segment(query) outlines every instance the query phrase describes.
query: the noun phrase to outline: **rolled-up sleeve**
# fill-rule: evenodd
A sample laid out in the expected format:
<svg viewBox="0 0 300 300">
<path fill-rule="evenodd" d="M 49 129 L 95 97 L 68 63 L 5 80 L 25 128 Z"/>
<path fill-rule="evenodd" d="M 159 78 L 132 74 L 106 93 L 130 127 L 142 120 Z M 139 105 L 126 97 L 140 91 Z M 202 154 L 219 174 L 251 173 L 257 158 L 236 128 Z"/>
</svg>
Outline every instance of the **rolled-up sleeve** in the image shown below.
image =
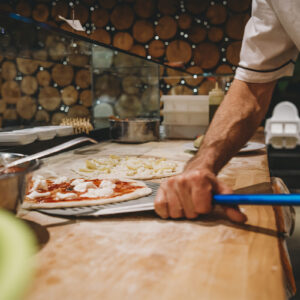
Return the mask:
<svg viewBox="0 0 300 300">
<path fill-rule="evenodd" d="M 252 14 L 245 28 L 244 36 L 241 49 L 239 66 L 236 71 L 235 78 L 248 82 L 252 82 L 255 83 L 272 81 L 284 76 L 290 76 L 293 74 L 295 61 L 299 52 L 297 48 L 279 21 L 276 14 L 272 8 L 272 4 L 270 0 L 254 0 L 252 6 Z"/>
</svg>

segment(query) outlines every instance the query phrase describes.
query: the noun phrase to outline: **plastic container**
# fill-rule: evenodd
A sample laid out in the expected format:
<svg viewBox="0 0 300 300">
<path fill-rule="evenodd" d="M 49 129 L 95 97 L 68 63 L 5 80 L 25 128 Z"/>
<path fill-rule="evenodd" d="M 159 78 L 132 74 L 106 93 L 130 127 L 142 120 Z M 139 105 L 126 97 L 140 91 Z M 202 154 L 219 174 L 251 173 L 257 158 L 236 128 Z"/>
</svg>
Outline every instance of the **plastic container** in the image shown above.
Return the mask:
<svg viewBox="0 0 300 300">
<path fill-rule="evenodd" d="M 267 120 L 265 127 L 266 144 L 271 144 L 273 148 L 278 149 L 284 148 L 288 149 L 292 149 L 300 144 L 300 137 L 299 133 L 300 125 L 300 121 L 297 108 L 293 103 L 287 101 L 283 101 L 276 105 L 273 111 L 272 117 Z"/>
<path fill-rule="evenodd" d="M 207 131 L 207 126 L 195 125 L 187 125 L 169 124 L 163 123 L 166 138 L 187 139 L 195 139 L 198 135 L 203 134 Z"/>
<path fill-rule="evenodd" d="M 162 95 L 161 100 L 164 104 L 164 111 L 179 111 L 181 112 L 186 111 L 188 112 L 193 111 L 191 112 L 200 111 L 207 111 L 208 113 L 208 95 Z"/>
<path fill-rule="evenodd" d="M 198 125 L 207 126 L 208 124 L 208 110 L 204 111 L 168 111 L 164 110 L 164 122 L 167 124 L 191 125 Z"/>
</svg>

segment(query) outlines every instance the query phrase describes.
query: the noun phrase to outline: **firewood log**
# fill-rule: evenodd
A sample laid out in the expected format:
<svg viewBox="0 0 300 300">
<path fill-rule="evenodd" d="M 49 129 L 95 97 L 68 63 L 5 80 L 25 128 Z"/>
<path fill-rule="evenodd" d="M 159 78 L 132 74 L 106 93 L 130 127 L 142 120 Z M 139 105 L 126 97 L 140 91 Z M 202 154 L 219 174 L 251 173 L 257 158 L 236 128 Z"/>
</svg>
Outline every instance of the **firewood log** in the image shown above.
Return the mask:
<svg viewBox="0 0 300 300">
<path fill-rule="evenodd" d="M 98 8 L 93 11 L 91 15 L 91 19 L 94 24 L 97 28 L 102 28 L 107 25 L 107 24 L 109 20 L 109 14 L 107 10 L 107 9 L 102 8 Z"/>
<path fill-rule="evenodd" d="M 142 93 L 141 100 L 141 101 L 145 110 L 148 111 L 158 111 L 160 107 L 160 103 L 159 98 L 160 98 L 158 89 L 155 87 L 149 87 Z"/>
<path fill-rule="evenodd" d="M 177 85 L 173 87 L 168 91 L 169 96 L 170 95 L 193 95 L 193 90 L 188 87 L 184 85 Z"/>
<path fill-rule="evenodd" d="M 206 80 L 202 82 L 202 83 L 198 89 L 198 94 L 201 95 L 208 95 L 208 94 L 215 86 L 215 82 L 211 80 Z"/>
<path fill-rule="evenodd" d="M 186 13 L 181 13 L 179 16 L 178 20 L 178 24 L 179 28 L 185 30 L 190 28 L 192 23 L 192 16 Z"/>
<path fill-rule="evenodd" d="M 75 88 L 75 87 L 71 85 L 64 88 L 61 93 L 62 93 L 62 100 L 65 105 L 70 106 L 76 103 L 78 99 L 78 92 Z"/>
<path fill-rule="evenodd" d="M 242 12 L 248 10 L 250 6 L 251 2 L 251 0 L 242 0 L 244 1 L 238 0 L 228 0 L 228 6 L 232 11 L 237 12 Z"/>
<path fill-rule="evenodd" d="M 223 39 L 224 33 L 222 28 L 220 27 L 211 27 L 208 31 L 208 39 L 213 42 L 215 43 L 219 42 Z"/>
<path fill-rule="evenodd" d="M 113 40 L 113 46 L 120 49 L 125 50 L 129 50 L 133 45 L 133 37 L 127 32 L 118 32 L 114 35 Z"/>
<path fill-rule="evenodd" d="M 179 83 L 181 79 L 185 76 L 187 75 L 185 74 L 187 73 L 183 72 L 170 68 L 166 68 L 166 76 L 163 78 L 165 82 L 166 83 L 173 86 Z"/>
<path fill-rule="evenodd" d="M 2 99 L 0 99 L 0 112 L 1 114 L 5 111 L 7 106 L 6 102 Z"/>
<path fill-rule="evenodd" d="M 92 105 L 92 91 L 90 90 L 83 90 L 80 94 L 79 98 L 82 105 L 86 107 L 91 107 Z"/>
<path fill-rule="evenodd" d="M 33 118 L 36 112 L 37 106 L 36 102 L 30 97 L 26 96 L 27 97 L 23 97 L 17 102 L 16 106 L 16 110 L 19 116 L 24 119 L 27 120 L 29 120 Z"/>
<path fill-rule="evenodd" d="M 199 85 L 204 79 L 204 77 L 200 75 L 203 73 L 203 69 L 201 67 L 197 66 L 193 66 L 188 68 L 187 69 L 186 71 L 192 74 L 197 75 L 197 78 L 195 78 L 191 75 L 189 76 L 187 75 L 185 79 L 186 83 L 191 86 L 194 87 L 199 86 Z"/>
<path fill-rule="evenodd" d="M 19 86 L 16 81 L 6 81 L 2 84 L 1 91 L 2 97 L 4 101 L 8 104 L 16 104 L 19 99 L 20 99 L 21 95 L 20 87 Z"/>
<path fill-rule="evenodd" d="M 174 15 L 179 7 L 180 2 L 177 0 L 158 0 L 158 8 L 159 12 L 163 14 L 164 15 Z"/>
<path fill-rule="evenodd" d="M 124 118 L 137 117 L 140 113 L 142 109 L 142 105 L 140 100 L 139 99 L 139 98 L 134 95 L 132 95 L 122 94 L 115 105 L 115 109 L 117 114 L 120 118 Z"/>
<path fill-rule="evenodd" d="M 49 14 L 49 10 L 46 4 L 38 3 L 34 8 L 32 11 L 32 18 L 37 21 L 40 22 L 44 22 L 48 20 Z"/>
<path fill-rule="evenodd" d="M 82 54 L 69 54 L 67 58 L 69 64 L 73 65 L 74 66 L 81 67 L 85 67 L 89 65 L 89 56 Z"/>
<path fill-rule="evenodd" d="M 29 3 L 27 2 L 29 1 L 21 0 L 16 6 L 16 13 L 25 17 L 30 17 L 32 12 L 32 9 Z"/>
<path fill-rule="evenodd" d="M 50 119 L 50 117 L 49 113 L 45 110 L 38 110 L 35 115 L 35 121 L 43 123 L 49 123 Z"/>
<path fill-rule="evenodd" d="M 225 64 L 222 64 L 218 66 L 215 72 L 218 74 L 232 74 L 234 73 L 232 69 L 229 65 Z"/>
<path fill-rule="evenodd" d="M 78 19 L 81 23 L 81 24 L 85 24 L 88 20 L 89 16 L 89 12 L 86 6 L 82 4 L 79 2 L 74 5 L 74 19 Z M 72 12 L 70 17 L 73 18 L 72 14 Z"/>
<path fill-rule="evenodd" d="M 211 24 L 216 25 L 222 24 L 226 21 L 227 15 L 226 7 L 220 4 L 210 5 L 206 12 L 206 16 Z"/>
<path fill-rule="evenodd" d="M 16 109 L 12 108 L 8 108 L 4 111 L 3 115 L 3 119 L 9 121 L 15 121 L 19 118 L 18 117 Z"/>
<path fill-rule="evenodd" d="M 188 32 L 188 39 L 193 43 L 197 44 L 205 40 L 205 39 L 207 35 L 207 29 L 200 25 L 192 25 Z"/>
<path fill-rule="evenodd" d="M 139 44 L 134 44 L 130 49 L 129 51 L 132 53 L 142 57 L 145 57 L 146 55 L 146 51 L 144 46 Z"/>
<path fill-rule="evenodd" d="M 226 57 L 229 63 L 236 66 L 238 65 L 240 59 L 241 41 L 237 41 L 229 44 L 226 51 Z"/>
<path fill-rule="evenodd" d="M 108 96 L 114 99 L 120 95 L 121 93 L 121 83 L 120 78 L 114 75 L 110 74 L 105 74 L 100 76 L 96 77 L 94 84 L 94 89 L 95 97 L 96 99 L 104 95 Z"/>
<path fill-rule="evenodd" d="M 149 44 L 148 52 L 151 57 L 158 58 L 163 56 L 165 52 L 165 47 L 164 43 L 160 40 L 152 40 Z"/>
<path fill-rule="evenodd" d="M 175 20 L 170 16 L 164 16 L 160 18 L 157 25 L 156 24 L 155 30 L 156 34 L 163 40 L 167 40 L 172 38 L 176 35 L 177 29 L 177 24 Z"/>
<path fill-rule="evenodd" d="M 26 75 L 32 75 L 37 70 L 38 66 L 38 62 L 33 60 L 20 58 L 17 58 L 16 60 L 19 71 Z"/>
<path fill-rule="evenodd" d="M 235 15 L 231 15 L 229 19 L 227 20 L 225 29 L 226 33 L 230 38 L 238 40 L 242 40 L 245 26 L 248 21 L 250 17 L 249 14 L 237 14 Z"/>
<path fill-rule="evenodd" d="M 49 86 L 51 81 L 51 76 L 49 72 L 45 70 L 41 70 L 43 71 L 39 71 L 36 76 L 37 80 L 39 85 L 44 87 L 45 86 Z"/>
<path fill-rule="evenodd" d="M 131 76 L 127 76 L 123 78 L 122 83 L 122 87 L 125 93 L 129 94 L 138 95 L 140 94 L 140 91 L 142 87 L 142 83 L 140 78 L 136 76 L 132 75 Z"/>
<path fill-rule="evenodd" d="M 77 71 L 75 77 L 75 81 L 76 85 L 83 89 L 85 89 L 89 87 L 91 83 L 91 74 L 90 70 L 84 69 L 80 69 L 82 70 Z"/>
<path fill-rule="evenodd" d="M 57 112 L 53 114 L 51 118 L 51 124 L 54 125 L 60 125 L 63 119 L 66 118 L 66 114 L 61 112 Z"/>
<path fill-rule="evenodd" d="M 48 53 L 45 49 L 42 49 L 38 50 L 32 51 L 32 57 L 35 59 L 33 60 L 46 61 L 48 58 Z"/>
<path fill-rule="evenodd" d="M 110 16 L 110 20 L 114 27 L 118 30 L 125 30 L 130 28 L 133 23 L 134 19 L 134 13 L 132 9 L 129 5 L 125 4 L 118 4 L 113 10 Z"/>
<path fill-rule="evenodd" d="M 60 94 L 58 90 L 57 89 L 53 87 L 47 86 L 48 87 L 44 87 L 41 89 L 40 90 L 38 98 L 39 103 L 45 110 L 50 111 L 54 111 L 60 106 L 61 100 Z"/>
<path fill-rule="evenodd" d="M 137 0 L 135 1 L 134 10 L 135 12 L 139 17 L 144 18 L 149 18 L 154 14 L 155 10 L 155 2 L 152 0 Z"/>
<path fill-rule="evenodd" d="M 10 61 L 3 62 L 1 69 L 2 67 L 1 75 L 3 79 L 7 80 L 11 80 L 15 79 L 15 78 L 17 74 L 16 66 L 14 62 Z"/>
<path fill-rule="evenodd" d="M 210 42 L 203 42 L 205 43 L 198 44 L 196 48 L 194 50 L 194 61 L 197 66 L 199 66 L 204 69 L 209 69 L 213 68 L 218 64 L 220 57 L 220 53 L 218 47 L 214 44 Z"/>
<path fill-rule="evenodd" d="M 48 47 L 48 52 L 51 58 L 56 61 L 62 60 L 67 54 L 67 52 L 65 44 L 62 42 L 53 42 L 49 48 Z"/>
<path fill-rule="evenodd" d="M 60 0 L 56 2 L 55 5 L 52 6 L 51 13 L 51 17 L 57 22 L 62 20 L 57 16 L 59 15 L 65 18 L 68 18 L 69 9 L 69 5 L 68 5 L 67 1 L 63 0 Z"/>
<path fill-rule="evenodd" d="M 177 62 L 186 63 L 190 60 L 192 56 L 192 52 L 191 45 L 185 41 L 181 40 L 175 40 L 170 43 L 167 47 L 166 52 L 166 57 L 169 62 Z"/>
<path fill-rule="evenodd" d="M 22 78 L 21 85 L 21 90 L 24 94 L 28 95 L 32 95 L 36 92 L 38 87 L 38 83 L 36 77 L 32 76 L 25 76 Z"/>
<path fill-rule="evenodd" d="M 196 0 L 186 0 L 185 6 L 187 10 L 191 13 L 195 15 L 198 15 L 205 11 L 209 5 L 209 0 L 200 0 L 202 1 Z"/>
<path fill-rule="evenodd" d="M 105 9 L 110 9 L 114 7 L 117 1 L 118 0 L 98 0 L 98 1 L 102 7 L 107 8 Z"/>
<path fill-rule="evenodd" d="M 92 32 L 92 35 L 91 33 L 90 38 L 99 42 L 106 44 L 110 44 L 111 42 L 111 37 L 109 33 L 105 30 L 101 28 L 99 28 Z"/>
<path fill-rule="evenodd" d="M 132 32 L 135 40 L 140 43 L 146 43 L 151 40 L 154 36 L 154 29 L 152 23 L 146 20 L 137 20 L 133 26 Z"/>
<path fill-rule="evenodd" d="M 88 117 L 88 119 L 91 115 L 89 110 L 85 107 L 81 105 L 75 105 L 71 107 L 67 113 L 67 117 L 70 118 L 74 118 L 78 117 L 79 118 L 83 118 Z"/>
<path fill-rule="evenodd" d="M 52 71 L 51 72 L 53 81 L 57 83 L 60 86 L 65 86 L 70 85 L 70 84 L 72 81 L 74 76 L 74 72 L 72 67 L 68 65 L 56 64 L 52 69 Z"/>
</svg>

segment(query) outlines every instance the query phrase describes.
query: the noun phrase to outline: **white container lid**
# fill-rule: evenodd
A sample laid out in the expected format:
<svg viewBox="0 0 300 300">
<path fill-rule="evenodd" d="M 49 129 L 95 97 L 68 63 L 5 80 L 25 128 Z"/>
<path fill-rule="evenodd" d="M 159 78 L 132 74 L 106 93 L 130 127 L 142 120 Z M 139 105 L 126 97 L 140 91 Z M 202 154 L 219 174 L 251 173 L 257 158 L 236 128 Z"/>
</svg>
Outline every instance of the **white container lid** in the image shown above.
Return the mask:
<svg viewBox="0 0 300 300">
<path fill-rule="evenodd" d="M 274 148 L 279 149 L 283 148 L 292 149 L 300 144 L 300 136 L 299 132 L 300 126 L 300 121 L 297 108 L 293 103 L 286 101 L 278 103 L 275 107 L 271 118 L 267 119 L 265 127 L 266 144 L 271 144 Z"/>
</svg>

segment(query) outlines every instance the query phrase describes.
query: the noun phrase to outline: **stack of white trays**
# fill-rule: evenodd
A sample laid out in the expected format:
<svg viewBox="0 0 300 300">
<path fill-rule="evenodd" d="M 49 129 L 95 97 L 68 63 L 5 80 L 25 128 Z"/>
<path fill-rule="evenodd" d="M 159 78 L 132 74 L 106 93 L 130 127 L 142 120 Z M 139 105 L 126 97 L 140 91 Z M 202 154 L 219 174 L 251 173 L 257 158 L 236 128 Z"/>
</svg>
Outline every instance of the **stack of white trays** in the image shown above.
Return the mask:
<svg viewBox="0 0 300 300">
<path fill-rule="evenodd" d="M 165 95 L 160 99 L 163 101 L 164 105 L 163 113 L 164 119 L 163 123 L 166 137 L 171 138 L 194 139 L 199 135 L 204 134 L 207 129 L 209 122 L 209 112 L 208 95 Z"/>
<path fill-rule="evenodd" d="M 300 121 L 297 108 L 293 103 L 286 101 L 277 104 L 275 107 L 271 118 L 267 119 L 265 127 L 265 134 L 266 144 L 270 144 L 273 148 L 278 149 L 286 148 L 287 149 L 294 149 L 298 145 L 300 145 Z"/>
</svg>

